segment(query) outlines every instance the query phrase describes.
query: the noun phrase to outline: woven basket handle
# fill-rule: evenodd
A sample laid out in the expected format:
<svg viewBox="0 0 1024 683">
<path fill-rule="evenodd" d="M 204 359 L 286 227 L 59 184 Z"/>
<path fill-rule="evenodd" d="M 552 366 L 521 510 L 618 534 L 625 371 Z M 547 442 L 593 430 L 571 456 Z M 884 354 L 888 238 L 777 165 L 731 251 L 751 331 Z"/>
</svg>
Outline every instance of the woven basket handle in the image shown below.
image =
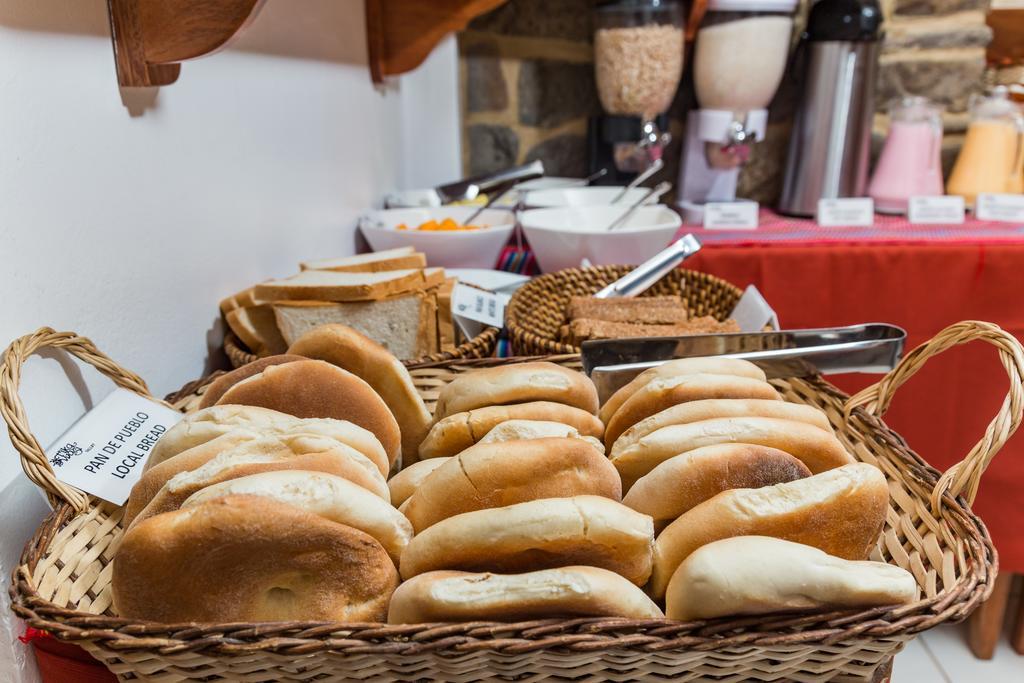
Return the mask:
<svg viewBox="0 0 1024 683">
<path fill-rule="evenodd" d="M 71 332 L 59 332 L 47 327 L 14 340 L 5 351 L 0 362 L 0 413 L 7 424 L 12 444 L 19 451 L 23 468 L 29 478 L 46 492 L 52 505 L 64 500 L 78 512 L 86 510 L 89 497 L 81 491 L 57 480 L 46 455 L 31 431 L 18 393 L 22 366 L 30 356 L 46 348 L 62 349 L 94 367 L 121 387 L 151 399 L 146 383 L 137 375 L 123 368 L 97 349 L 91 340 Z"/>
<path fill-rule="evenodd" d="M 998 349 L 1001 361 L 1009 376 L 1010 384 L 1008 393 L 996 416 L 988 427 L 982 439 L 974 446 L 963 460 L 950 468 L 941 476 L 931 495 L 931 506 L 938 513 L 943 493 L 947 491 L 954 496 L 963 494 L 969 504 L 974 502 L 983 473 L 993 458 L 1018 428 L 1024 412 L 1024 348 L 1018 340 L 995 324 L 977 321 L 962 321 L 946 328 L 929 341 L 917 347 L 905 356 L 896 367 L 880 381 L 856 394 L 847 401 L 844 410 L 847 420 L 853 408 L 860 407 L 878 418 L 886 412 L 896 391 L 925 364 L 928 359 L 952 347 L 978 340 L 988 342 Z"/>
</svg>

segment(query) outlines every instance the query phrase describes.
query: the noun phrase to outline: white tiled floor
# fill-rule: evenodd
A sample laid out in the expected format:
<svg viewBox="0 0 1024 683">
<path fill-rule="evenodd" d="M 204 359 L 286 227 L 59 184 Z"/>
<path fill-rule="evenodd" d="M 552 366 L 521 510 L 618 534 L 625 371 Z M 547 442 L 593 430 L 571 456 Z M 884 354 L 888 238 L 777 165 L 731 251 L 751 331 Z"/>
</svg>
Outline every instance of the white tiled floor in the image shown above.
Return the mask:
<svg viewBox="0 0 1024 683">
<path fill-rule="evenodd" d="M 966 644 L 966 625 L 946 625 L 928 631 L 911 642 L 895 659 L 892 683 L 1024 683 L 1024 656 L 1016 654 L 1011 648 L 1005 633 L 999 644 L 994 659 L 986 661 L 976 659 Z"/>
</svg>

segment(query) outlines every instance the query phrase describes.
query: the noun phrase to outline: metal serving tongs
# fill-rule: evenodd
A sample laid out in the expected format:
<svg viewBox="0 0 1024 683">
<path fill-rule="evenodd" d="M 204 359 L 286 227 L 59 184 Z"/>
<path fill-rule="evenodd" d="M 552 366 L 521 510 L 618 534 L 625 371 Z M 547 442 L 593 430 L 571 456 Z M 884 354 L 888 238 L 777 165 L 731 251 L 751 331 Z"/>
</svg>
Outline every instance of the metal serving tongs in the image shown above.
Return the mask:
<svg viewBox="0 0 1024 683">
<path fill-rule="evenodd" d="M 608 285 L 595 294 L 594 298 L 634 297 L 647 290 L 684 260 L 701 250 L 701 243 L 693 234 L 687 234 L 674 242 L 668 247 L 635 268 L 626 275 Z"/>
<path fill-rule="evenodd" d="M 527 164 L 503 170 L 495 173 L 478 176 L 439 186 L 434 189 L 440 200 L 441 205 L 461 201 L 471 201 L 475 199 L 482 193 L 487 193 L 507 185 L 511 185 L 544 176 L 544 167 L 540 159 Z"/>
<path fill-rule="evenodd" d="M 644 370 L 678 358 L 718 356 L 748 360 L 761 367 L 769 378 L 857 372 L 868 373 L 884 373 L 893 369 L 901 357 L 906 339 L 906 331 L 894 325 L 878 323 L 868 323 L 845 327 L 791 330 L 772 332 L 695 335 L 682 337 L 643 338 L 585 341 L 582 346 L 582 361 L 584 369 L 594 382 L 602 402 Z"/>
</svg>

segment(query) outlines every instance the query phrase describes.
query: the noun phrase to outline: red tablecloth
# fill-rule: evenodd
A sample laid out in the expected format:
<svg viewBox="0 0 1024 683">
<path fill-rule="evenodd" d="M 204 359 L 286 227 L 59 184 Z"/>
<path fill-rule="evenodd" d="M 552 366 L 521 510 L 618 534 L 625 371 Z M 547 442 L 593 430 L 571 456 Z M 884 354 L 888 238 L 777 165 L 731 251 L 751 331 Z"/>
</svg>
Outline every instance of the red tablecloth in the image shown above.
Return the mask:
<svg viewBox="0 0 1024 683">
<path fill-rule="evenodd" d="M 742 244 L 709 244 L 685 266 L 708 272 L 740 285 L 755 284 L 776 310 L 784 327 L 799 328 L 841 325 L 877 321 L 897 324 L 909 330 L 908 350 L 930 338 L 948 324 L 969 318 L 994 322 L 1024 340 L 1024 241 L 987 241 L 944 243 L 810 243 L 774 242 L 769 245 L 753 244 L 756 233 L 749 233 Z M 951 350 L 931 362 L 902 388 L 885 419 L 887 423 L 906 438 L 911 447 L 935 467 L 944 469 L 961 459 L 982 434 L 1007 392 L 1007 380 L 994 348 L 981 342 Z M 1019 434 L 1010 441 L 986 473 L 974 508 L 990 528 L 1004 570 L 1024 573 L 1024 465 L 1024 436 Z M 830 378 L 844 390 L 852 392 L 870 384 L 877 376 L 849 375 Z"/>
</svg>

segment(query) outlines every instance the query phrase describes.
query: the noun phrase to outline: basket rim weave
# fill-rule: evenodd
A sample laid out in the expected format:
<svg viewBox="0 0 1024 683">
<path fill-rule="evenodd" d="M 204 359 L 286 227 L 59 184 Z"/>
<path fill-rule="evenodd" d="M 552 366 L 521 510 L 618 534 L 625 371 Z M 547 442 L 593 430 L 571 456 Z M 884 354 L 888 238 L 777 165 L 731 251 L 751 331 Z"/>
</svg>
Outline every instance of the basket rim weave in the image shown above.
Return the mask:
<svg viewBox="0 0 1024 683">
<path fill-rule="evenodd" d="M 355 655 L 409 655 L 433 652 L 458 653 L 488 650 L 511 654 L 548 650 L 583 653 L 609 649 L 645 653 L 683 649 L 696 651 L 836 643 L 913 635 L 948 620 L 962 620 L 991 593 L 998 564 L 997 555 L 984 523 L 968 509 L 982 471 L 1019 423 L 1024 399 L 1024 350 L 1014 338 L 993 325 L 968 322 L 953 326 L 909 354 L 884 380 L 851 398 L 819 377 L 800 380 L 812 392 L 821 392 L 842 402 L 848 424 L 861 423 L 901 461 L 905 478 L 935 491 L 932 502 L 942 514 L 954 518 L 968 536 L 959 539 L 970 549 L 969 556 L 977 559 L 955 582 L 928 598 L 906 605 L 863 610 L 782 614 L 688 622 L 610 618 L 550 619 L 511 623 L 478 622 L 403 625 L 303 622 L 214 624 L 163 624 L 88 613 L 62 607 L 39 596 L 31 573 L 58 531 L 79 514 L 88 516 L 119 509 L 91 497 L 83 505 L 38 480 L 59 503 L 26 545 L 9 590 L 14 611 L 32 627 L 46 630 L 61 640 L 94 642 L 114 651 L 151 650 L 168 655 L 181 652 L 234 656 L 262 652 L 296 655 L 327 651 Z M 973 339 L 983 339 L 997 345 L 1012 381 L 1010 393 L 988 431 L 966 460 L 943 475 L 930 466 L 874 413 L 883 413 L 895 390 L 933 354 Z M 119 368 L 81 336 L 45 329 L 22 339 L 30 353 L 43 346 L 66 346 L 72 354 L 86 358 L 121 385 L 134 383 L 136 375 L 115 376 Z M 0 405 L 14 441 L 25 458 L 27 472 L 29 458 L 16 431 L 24 411 L 16 396 L 18 369 L 8 362 L 12 343 L 0 368 L 0 382 L 4 401 Z M 526 358 L 466 360 L 424 364 L 415 370 L 430 372 L 432 368 L 473 368 L 520 362 Z M 176 401 L 199 390 L 212 376 L 187 385 L 167 399 Z M 550 359 L 561 362 L 575 360 L 566 356 Z M 146 394 L 144 382 L 133 389 Z"/>
<path fill-rule="evenodd" d="M 456 346 L 454 350 L 430 354 L 413 359 L 407 359 L 400 361 L 407 367 L 423 363 L 438 362 L 461 359 L 484 358 L 489 356 L 493 353 L 498 341 L 500 330 L 494 327 L 487 327 L 476 336 Z M 258 360 L 259 356 L 253 354 L 233 332 L 227 331 L 222 345 L 225 354 L 234 368 L 238 368 Z"/>
</svg>

